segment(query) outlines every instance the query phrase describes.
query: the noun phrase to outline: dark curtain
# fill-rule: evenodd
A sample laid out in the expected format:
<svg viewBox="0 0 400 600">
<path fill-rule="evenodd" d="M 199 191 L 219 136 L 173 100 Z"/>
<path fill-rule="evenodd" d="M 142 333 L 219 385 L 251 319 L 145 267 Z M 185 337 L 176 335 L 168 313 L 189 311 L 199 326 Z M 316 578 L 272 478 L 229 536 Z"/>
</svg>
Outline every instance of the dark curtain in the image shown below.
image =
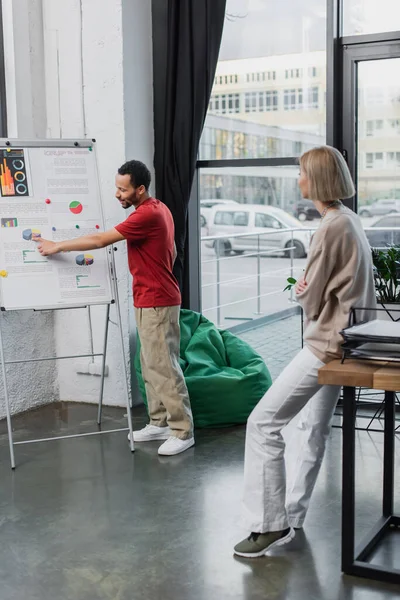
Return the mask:
<svg viewBox="0 0 400 600">
<path fill-rule="evenodd" d="M 187 218 L 188 206 L 195 169 L 199 144 L 214 79 L 224 23 L 226 0 L 152 0 L 153 40 L 155 151 L 154 162 L 156 181 L 156 196 L 170 208 L 175 221 L 175 238 L 178 254 L 174 269 L 183 297 L 182 306 L 188 307 L 188 266 L 185 262 L 187 243 Z"/>
</svg>

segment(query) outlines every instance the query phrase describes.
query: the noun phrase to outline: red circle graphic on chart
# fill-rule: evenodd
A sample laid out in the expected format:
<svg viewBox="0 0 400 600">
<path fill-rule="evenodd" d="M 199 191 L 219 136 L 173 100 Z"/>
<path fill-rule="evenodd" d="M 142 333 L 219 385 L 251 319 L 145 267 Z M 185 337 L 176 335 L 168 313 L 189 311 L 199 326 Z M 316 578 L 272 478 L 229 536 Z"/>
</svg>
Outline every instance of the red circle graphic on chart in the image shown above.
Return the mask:
<svg viewBox="0 0 400 600">
<path fill-rule="evenodd" d="M 81 203 L 77 201 L 74 201 L 69 204 L 69 210 L 74 214 L 79 214 L 82 212 L 83 208 L 83 207 Z"/>
</svg>

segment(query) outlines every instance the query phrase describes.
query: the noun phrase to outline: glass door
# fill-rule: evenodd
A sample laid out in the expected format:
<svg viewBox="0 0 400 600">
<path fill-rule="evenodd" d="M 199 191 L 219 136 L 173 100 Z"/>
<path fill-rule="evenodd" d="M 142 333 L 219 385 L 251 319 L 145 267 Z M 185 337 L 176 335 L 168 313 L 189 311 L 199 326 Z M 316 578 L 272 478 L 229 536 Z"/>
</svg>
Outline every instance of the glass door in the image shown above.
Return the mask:
<svg viewBox="0 0 400 600">
<path fill-rule="evenodd" d="M 400 241 L 400 234 L 395 231 L 400 221 L 400 45 L 397 41 L 380 44 L 357 45 L 343 48 L 343 145 L 356 185 L 356 196 L 352 202 L 352 208 L 357 210 L 364 223 L 371 245 L 375 247 L 383 247 Z M 378 230 L 387 227 L 393 227 L 393 231 Z"/>
</svg>

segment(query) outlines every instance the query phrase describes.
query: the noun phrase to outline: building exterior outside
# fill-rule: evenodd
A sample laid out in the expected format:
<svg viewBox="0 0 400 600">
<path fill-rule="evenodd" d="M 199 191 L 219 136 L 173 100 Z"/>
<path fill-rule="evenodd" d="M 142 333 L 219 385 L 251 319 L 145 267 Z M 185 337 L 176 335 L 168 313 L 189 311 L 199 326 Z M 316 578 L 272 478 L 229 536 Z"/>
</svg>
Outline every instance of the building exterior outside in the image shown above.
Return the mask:
<svg viewBox="0 0 400 600">
<path fill-rule="evenodd" d="M 214 114 L 229 114 L 246 121 L 324 136 L 325 130 L 326 52 L 315 52 L 272 56 L 268 57 L 220 61 L 218 65 L 209 111 Z"/>
<path fill-rule="evenodd" d="M 208 115 L 202 137 L 199 158 L 206 160 L 268 158 L 298 156 L 307 149 L 325 142 L 326 112 L 326 54 L 325 51 L 219 61 Z M 360 65 L 358 103 L 358 202 L 361 207 L 383 198 L 400 198 L 400 86 L 395 77 L 395 68 L 400 69 L 400 58 L 385 66 L 377 62 Z M 298 175 L 295 169 L 281 168 L 278 173 L 261 169 L 251 175 L 244 169 L 240 171 L 236 167 L 229 172 L 218 170 L 201 174 L 201 198 L 229 198 L 239 201 L 276 205 L 289 210 L 299 196 L 294 180 Z"/>
</svg>

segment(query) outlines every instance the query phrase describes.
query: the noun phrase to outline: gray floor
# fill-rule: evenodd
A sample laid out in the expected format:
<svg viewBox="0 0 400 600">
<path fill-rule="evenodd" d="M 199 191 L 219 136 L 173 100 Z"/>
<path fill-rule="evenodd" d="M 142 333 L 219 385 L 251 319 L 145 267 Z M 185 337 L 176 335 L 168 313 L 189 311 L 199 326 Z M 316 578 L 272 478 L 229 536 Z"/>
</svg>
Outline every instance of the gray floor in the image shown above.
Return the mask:
<svg viewBox="0 0 400 600">
<path fill-rule="evenodd" d="M 273 380 L 278 376 L 283 369 L 292 359 L 301 348 L 301 320 L 300 313 L 288 318 L 273 322 L 263 326 L 241 333 L 240 337 L 248 343 L 261 355 L 269 369 Z"/>
<path fill-rule="evenodd" d="M 196 447 L 177 457 L 157 457 L 157 443 L 137 445 L 136 453 L 130 454 L 124 432 L 16 447 L 18 468 L 13 474 L 10 470 L 4 424 L 0 424 L 0 600 L 223 600 L 228 599 L 259 600 L 381 600 L 400 597 L 399 587 L 345 577 L 340 574 L 340 517 L 341 431 L 333 430 L 304 531 L 298 532 L 293 543 L 269 557 L 251 561 L 232 557 L 232 545 L 245 534 L 238 523 L 242 482 L 244 428 L 198 431 Z M 357 494 L 358 536 L 366 531 L 379 516 L 382 449 L 382 434 L 357 433 Z M 17 439 L 94 429 L 95 407 L 62 404 L 44 408 L 15 419 Z M 389 540 L 375 561 L 400 567 L 400 536 Z M 104 423 L 105 428 L 124 426 L 123 411 L 107 408 Z M 140 408 L 134 410 L 134 422 L 137 427 L 145 422 L 144 411 Z M 397 508 L 400 513 L 400 489 L 396 487 Z M 262 341 L 271 337 L 267 331 L 264 336 L 258 331 Z M 397 444 L 397 464 L 400 452 Z"/>
</svg>

